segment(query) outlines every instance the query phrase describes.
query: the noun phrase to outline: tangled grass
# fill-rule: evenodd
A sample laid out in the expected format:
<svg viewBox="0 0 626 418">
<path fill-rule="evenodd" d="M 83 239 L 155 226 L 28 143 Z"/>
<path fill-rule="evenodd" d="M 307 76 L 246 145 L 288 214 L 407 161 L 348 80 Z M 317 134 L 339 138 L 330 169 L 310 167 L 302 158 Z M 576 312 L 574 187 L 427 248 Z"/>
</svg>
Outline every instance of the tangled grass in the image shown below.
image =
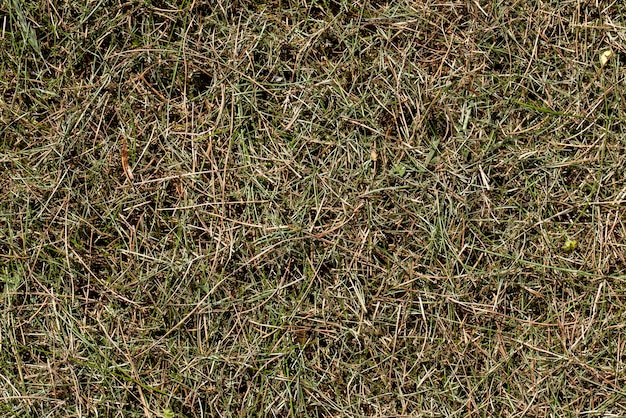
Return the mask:
<svg viewBox="0 0 626 418">
<path fill-rule="evenodd" d="M 624 208 L 626 203 L 624 117 L 625 10 L 618 1 L 605 8 L 573 1 L 509 2 L 334 0 L 183 0 L 7 1 L 1 6 L 0 93 L 0 407 L 6 416 L 157 416 L 166 417 L 253 416 L 618 416 L 626 414 L 623 365 L 626 276 Z"/>
</svg>

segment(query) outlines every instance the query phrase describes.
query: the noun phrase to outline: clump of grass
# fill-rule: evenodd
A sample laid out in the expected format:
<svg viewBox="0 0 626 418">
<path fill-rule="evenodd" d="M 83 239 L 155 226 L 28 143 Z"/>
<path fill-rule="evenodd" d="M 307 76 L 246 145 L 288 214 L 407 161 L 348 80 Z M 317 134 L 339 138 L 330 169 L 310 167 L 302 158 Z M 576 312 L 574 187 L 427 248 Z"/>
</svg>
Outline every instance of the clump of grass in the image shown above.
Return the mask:
<svg viewBox="0 0 626 418">
<path fill-rule="evenodd" d="M 506 4 L 314 1 L 237 2 L 104 2 L 94 5 L 8 2 L 0 11 L 0 151 L 0 281 L 2 285 L 0 406 L 8 416 L 323 416 L 623 414 L 620 336 L 624 285 L 624 173 L 622 51 L 616 5 L 605 9 L 552 2 Z M 616 52 L 604 63 L 597 61 L 607 47 Z"/>
</svg>

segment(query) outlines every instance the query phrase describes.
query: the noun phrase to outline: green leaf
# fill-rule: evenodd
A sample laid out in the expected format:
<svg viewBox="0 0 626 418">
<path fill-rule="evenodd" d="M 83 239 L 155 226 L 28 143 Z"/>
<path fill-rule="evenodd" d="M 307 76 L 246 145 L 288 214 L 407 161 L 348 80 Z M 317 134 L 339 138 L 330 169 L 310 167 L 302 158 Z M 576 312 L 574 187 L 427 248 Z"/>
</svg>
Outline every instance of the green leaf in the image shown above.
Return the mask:
<svg viewBox="0 0 626 418">
<path fill-rule="evenodd" d="M 570 240 L 568 239 L 561 248 L 564 251 L 568 253 L 572 252 L 577 249 L 578 243 L 576 240 Z"/>
</svg>

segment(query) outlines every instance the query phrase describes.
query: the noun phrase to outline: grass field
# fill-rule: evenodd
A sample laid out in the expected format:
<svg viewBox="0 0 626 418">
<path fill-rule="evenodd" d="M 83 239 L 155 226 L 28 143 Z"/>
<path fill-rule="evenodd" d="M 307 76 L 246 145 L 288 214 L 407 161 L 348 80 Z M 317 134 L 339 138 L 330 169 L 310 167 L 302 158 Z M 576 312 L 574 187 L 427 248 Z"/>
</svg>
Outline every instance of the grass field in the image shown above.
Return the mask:
<svg viewBox="0 0 626 418">
<path fill-rule="evenodd" d="M 621 2 L 544 1 L 214 0 L 3 0 L 0 13 L 0 416 L 26 417 L 212 417 L 581 416 L 626 416 L 626 336 L 626 135 L 626 9 Z"/>
</svg>

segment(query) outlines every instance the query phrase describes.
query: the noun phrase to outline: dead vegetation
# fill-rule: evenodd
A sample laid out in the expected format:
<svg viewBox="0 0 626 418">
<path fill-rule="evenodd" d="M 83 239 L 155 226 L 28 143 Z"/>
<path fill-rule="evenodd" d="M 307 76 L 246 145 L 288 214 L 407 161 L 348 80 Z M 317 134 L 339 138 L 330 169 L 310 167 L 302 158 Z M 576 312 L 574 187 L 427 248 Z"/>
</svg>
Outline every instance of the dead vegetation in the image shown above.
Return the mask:
<svg viewBox="0 0 626 418">
<path fill-rule="evenodd" d="M 0 287 L 0 405 L 5 416 L 298 416 L 617 416 L 625 414 L 622 329 L 625 309 L 624 206 L 626 202 L 624 120 L 624 10 L 619 2 L 605 8 L 582 2 L 452 2 L 180 0 L 22 2 L 6 0 L 0 10 Z"/>
</svg>

